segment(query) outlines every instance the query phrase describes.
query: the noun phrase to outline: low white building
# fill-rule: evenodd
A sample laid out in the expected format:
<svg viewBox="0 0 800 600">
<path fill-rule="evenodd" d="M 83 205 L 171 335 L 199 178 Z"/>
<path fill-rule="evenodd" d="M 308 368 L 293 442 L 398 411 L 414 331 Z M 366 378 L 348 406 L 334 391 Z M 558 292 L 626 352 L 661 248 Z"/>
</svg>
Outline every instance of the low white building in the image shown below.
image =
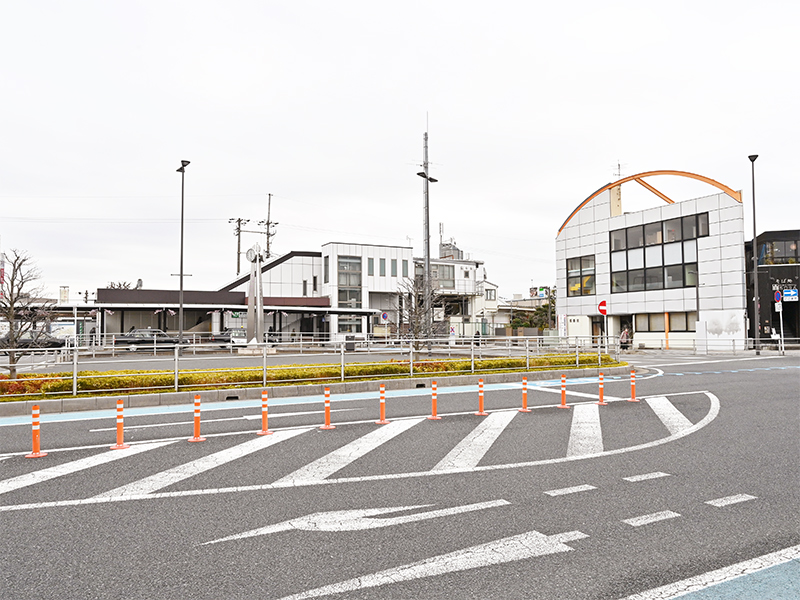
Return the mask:
<svg viewBox="0 0 800 600">
<path fill-rule="evenodd" d="M 746 339 L 745 298 L 744 216 L 740 193 L 706 177 L 679 171 L 655 171 L 628 177 L 603 187 L 581 203 L 570 215 L 559 230 L 556 240 L 558 326 L 561 336 L 597 337 L 606 334 L 617 337 L 626 325 L 634 336 L 634 347 L 696 347 L 743 348 Z M 680 176 L 702 181 L 717 188 L 721 192 L 706 197 L 676 202 L 642 179 L 659 175 Z M 626 214 L 622 209 L 621 185 L 636 180 L 662 198 L 666 205 Z M 600 304 L 604 303 L 608 318 L 601 316 Z"/>
</svg>

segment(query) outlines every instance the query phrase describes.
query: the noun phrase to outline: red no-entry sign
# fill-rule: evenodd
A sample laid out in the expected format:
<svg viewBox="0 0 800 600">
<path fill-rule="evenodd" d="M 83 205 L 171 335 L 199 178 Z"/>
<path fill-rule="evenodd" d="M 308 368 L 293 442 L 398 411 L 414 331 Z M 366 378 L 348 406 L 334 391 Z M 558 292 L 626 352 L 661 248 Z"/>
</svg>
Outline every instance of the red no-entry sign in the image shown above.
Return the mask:
<svg viewBox="0 0 800 600">
<path fill-rule="evenodd" d="M 605 300 L 602 300 L 598 305 L 598 310 L 601 315 L 606 315 L 607 313 L 607 304 Z"/>
</svg>

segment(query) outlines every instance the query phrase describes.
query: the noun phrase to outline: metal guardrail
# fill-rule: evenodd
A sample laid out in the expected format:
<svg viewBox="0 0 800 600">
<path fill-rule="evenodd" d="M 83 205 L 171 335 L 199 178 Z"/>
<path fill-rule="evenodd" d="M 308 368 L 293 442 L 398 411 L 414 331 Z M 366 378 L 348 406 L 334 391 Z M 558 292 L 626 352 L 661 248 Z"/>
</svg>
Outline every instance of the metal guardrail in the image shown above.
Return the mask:
<svg viewBox="0 0 800 600">
<path fill-rule="evenodd" d="M 16 367 L 27 372 L 12 379 L 0 377 L 0 396 L 6 398 L 36 395 L 40 397 L 162 391 L 189 391 L 194 389 L 235 387 L 383 378 L 404 378 L 446 372 L 451 375 L 508 370 L 512 368 L 531 371 L 563 367 L 598 366 L 610 360 L 616 361 L 627 353 L 641 351 L 698 351 L 696 344 L 670 347 L 666 339 L 648 341 L 642 349 L 635 339 L 630 350 L 622 349 L 617 341 L 586 337 L 487 337 L 482 338 L 390 339 L 368 339 L 333 342 L 326 340 L 241 345 L 197 342 L 181 345 L 143 345 L 132 351 L 114 346 L 72 345 L 56 350 L 24 350 L 28 357 Z M 741 353 L 753 349 L 753 340 L 741 341 L 704 348 L 703 352 Z M 761 350 L 782 353 L 784 349 L 772 341 L 761 340 Z M 110 379 L 128 378 L 127 386 L 105 385 Z M 786 340 L 786 347 L 800 349 L 800 340 Z M 198 379 L 213 373 L 219 381 L 210 383 Z M 119 373 L 121 360 L 129 373 Z M 10 351 L 1 349 L 0 360 Z M 58 365 L 64 365 L 65 369 L 57 374 Z M 9 366 L 0 362 L 0 370 Z M 313 368 L 317 373 L 303 373 Z"/>
<path fill-rule="evenodd" d="M 5 398 L 35 395 L 44 396 L 165 391 L 184 391 L 211 387 L 229 387 L 326 381 L 344 381 L 371 378 L 401 378 L 447 371 L 449 375 L 508 370 L 512 368 L 533 370 L 567 366 L 596 366 L 610 361 L 602 357 L 610 350 L 592 339 L 514 338 L 415 339 L 371 339 L 342 341 L 266 343 L 249 345 L 196 343 L 181 345 L 143 345 L 132 351 L 114 346 L 69 346 L 58 350 L 30 351 L 26 360 L 16 366 L 37 375 L 20 374 L 12 379 L 0 379 L 0 394 Z M 197 379 L 213 373 L 219 381 L 210 384 Z M 128 379 L 127 385 L 102 383 L 121 377 Z M 53 373 L 59 365 L 67 367 L 61 373 Z M 119 373 L 121 365 L 130 373 Z M 618 355 L 618 348 L 612 347 L 611 351 Z M 9 351 L 0 349 L 0 357 Z M 9 367 L 0 362 L 0 369 Z"/>
</svg>

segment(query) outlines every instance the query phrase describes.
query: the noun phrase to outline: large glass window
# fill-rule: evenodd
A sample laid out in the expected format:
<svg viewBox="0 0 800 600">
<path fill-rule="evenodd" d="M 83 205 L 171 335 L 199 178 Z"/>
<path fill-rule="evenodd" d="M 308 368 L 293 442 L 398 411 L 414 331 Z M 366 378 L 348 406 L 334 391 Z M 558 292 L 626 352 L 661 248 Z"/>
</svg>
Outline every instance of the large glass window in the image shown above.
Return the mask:
<svg viewBox="0 0 800 600">
<path fill-rule="evenodd" d="M 660 266 L 663 264 L 662 253 L 662 246 L 645 247 L 645 266 L 650 267 L 656 266 Z"/>
<path fill-rule="evenodd" d="M 362 319 L 359 317 L 347 316 L 343 315 L 338 317 L 338 333 L 362 333 Z"/>
<path fill-rule="evenodd" d="M 643 226 L 635 226 L 627 229 L 627 248 L 636 248 L 644 246 L 644 230 Z"/>
<path fill-rule="evenodd" d="M 408 260 L 404 259 L 403 261 L 402 259 L 402 276 L 404 277 L 409 277 Z"/>
<path fill-rule="evenodd" d="M 664 267 L 665 272 L 664 287 L 670 289 L 683 287 L 684 280 L 683 276 L 684 272 L 683 265 L 678 264 Z"/>
<path fill-rule="evenodd" d="M 660 221 L 656 223 L 650 223 L 645 225 L 644 228 L 645 245 L 649 246 L 662 243 L 662 225 Z"/>
<path fill-rule="evenodd" d="M 670 331 L 687 331 L 687 313 L 683 312 L 677 313 L 669 313 L 669 327 Z"/>
<path fill-rule="evenodd" d="M 649 331 L 649 315 L 645 314 L 637 314 L 635 317 L 635 331 L 640 332 L 645 332 Z"/>
<path fill-rule="evenodd" d="M 626 249 L 626 230 L 622 229 L 623 230 L 610 231 L 610 241 L 611 251 L 623 250 Z"/>
<path fill-rule="evenodd" d="M 611 277 L 612 287 L 612 293 L 625 292 L 627 291 L 627 272 L 619 272 L 615 273 L 612 273 Z"/>
<path fill-rule="evenodd" d="M 393 277 L 397 277 L 397 259 L 391 259 L 391 276 Z"/>
<path fill-rule="evenodd" d="M 665 317 L 663 313 L 654 313 L 649 315 L 649 331 L 654 332 L 665 332 Z"/>
<path fill-rule="evenodd" d="M 697 219 L 696 215 L 690 215 L 682 217 L 682 221 L 683 239 L 692 239 L 697 237 Z"/>
<path fill-rule="evenodd" d="M 643 269 L 637 269 L 628 271 L 628 291 L 631 292 L 637 291 L 641 291 L 645 290 L 645 275 Z"/>
<path fill-rule="evenodd" d="M 361 308 L 362 304 L 362 264 L 361 257 L 338 256 L 338 307 Z"/>
<path fill-rule="evenodd" d="M 646 290 L 656 290 L 663 289 L 664 285 L 663 274 L 663 270 L 661 267 L 645 268 Z"/>
<path fill-rule="evenodd" d="M 690 263 L 684 265 L 684 287 L 696 287 L 698 284 L 698 278 L 697 263 Z"/>
<path fill-rule="evenodd" d="M 663 222 L 663 235 L 664 243 L 676 242 L 682 240 L 681 234 L 682 232 L 681 219 L 679 218 L 668 220 Z"/>
<path fill-rule="evenodd" d="M 567 295 L 572 296 L 591 295 L 595 294 L 595 259 L 593 255 L 576 258 L 567 259 Z"/>
<path fill-rule="evenodd" d="M 368 259 L 368 276 L 373 276 L 374 274 L 374 258 L 370 257 Z"/>
<path fill-rule="evenodd" d="M 386 274 L 386 259 L 384 258 L 380 258 L 379 261 L 379 275 L 381 276 L 385 276 Z"/>
<path fill-rule="evenodd" d="M 619 271 L 623 271 L 627 269 L 626 252 L 622 251 L 623 252 L 611 252 L 611 268 L 612 272 Z"/>
<path fill-rule="evenodd" d="M 438 287 L 441 289 L 455 289 L 455 269 L 454 265 L 443 265 L 431 265 L 431 276 L 434 281 L 438 281 Z"/>
<path fill-rule="evenodd" d="M 703 237 L 709 235 L 709 218 L 708 213 L 697 214 L 698 222 L 698 237 Z"/>
<path fill-rule="evenodd" d="M 640 248 L 636 249 L 630 250 L 628 252 L 628 269 L 639 269 L 644 267 L 644 250 Z"/>
<path fill-rule="evenodd" d="M 682 244 L 680 243 L 673 243 L 663 245 L 664 264 L 668 265 L 681 263 L 683 261 Z"/>
</svg>

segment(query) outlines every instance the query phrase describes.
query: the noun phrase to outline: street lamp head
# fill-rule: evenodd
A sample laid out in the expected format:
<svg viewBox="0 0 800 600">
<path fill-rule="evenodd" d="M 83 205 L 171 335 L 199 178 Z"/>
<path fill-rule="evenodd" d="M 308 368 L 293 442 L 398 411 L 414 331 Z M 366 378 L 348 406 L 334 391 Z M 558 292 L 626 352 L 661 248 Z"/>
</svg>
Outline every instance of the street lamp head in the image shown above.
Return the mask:
<svg viewBox="0 0 800 600">
<path fill-rule="evenodd" d="M 434 178 L 430 177 L 428 177 L 428 181 L 432 183 L 438 182 L 438 180 Z"/>
<path fill-rule="evenodd" d="M 420 172 L 418 173 L 417 174 L 417 175 L 423 178 L 426 178 L 426 174 L 424 172 Z"/>
<path fill-rule="evenodd" d="M 177 168 L 177 172 L 184 173 L 185 171 L 185 167 L 189 165 L 190 163 L 190 161 L 182 160 L 181 162 L 181 166 L 178 170 Z"/>
<path fill-rule="evenodd" d="M 750 161 L 754 163 L 755 161 L 758 157 L 758 155 L 749 155 L 748 157 Z"/>
</svg>

